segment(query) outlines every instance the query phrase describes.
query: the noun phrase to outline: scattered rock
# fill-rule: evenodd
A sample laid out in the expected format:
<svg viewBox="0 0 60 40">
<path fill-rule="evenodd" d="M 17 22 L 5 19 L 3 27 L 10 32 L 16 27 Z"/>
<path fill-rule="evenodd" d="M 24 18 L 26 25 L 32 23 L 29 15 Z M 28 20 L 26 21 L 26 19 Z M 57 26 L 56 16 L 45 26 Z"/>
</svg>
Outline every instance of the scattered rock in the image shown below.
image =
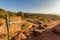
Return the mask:
<svg viewBox="0 0 60 40">
<path fill-rule="evenodd" d="M 60 29 L 56 29 L 58 28 L 54 29 L 53 28 L 53 32 L 59 35 L 60 35 Z"/>
<path fill-rule="evenodd" d="M 40 34 L 40 33 L 36 31 L 32 31 L 32 35 L 35 36 L 41 35 Z"/>
<path fill-rule="evenodd" d="M 2 38 L 6 37 L 6 34 L 2 34 L 1 33 L 0 38 Z"/>
<path fill-rule="evenodd" d="M 49 27 L 47 25 L 43 25 L 45 27 Z"/>
<path fill-rule="evenodd" d="M 11 40 L 22 40 L 26 39 L 26 37 L 23 33 L 19 33 L 13 37 L 12 38 Z"/>
<path fill-rule="evenodd" d="M 1 21 L 0 23 L 0 27 L 2 25 Z"/>
</svg>

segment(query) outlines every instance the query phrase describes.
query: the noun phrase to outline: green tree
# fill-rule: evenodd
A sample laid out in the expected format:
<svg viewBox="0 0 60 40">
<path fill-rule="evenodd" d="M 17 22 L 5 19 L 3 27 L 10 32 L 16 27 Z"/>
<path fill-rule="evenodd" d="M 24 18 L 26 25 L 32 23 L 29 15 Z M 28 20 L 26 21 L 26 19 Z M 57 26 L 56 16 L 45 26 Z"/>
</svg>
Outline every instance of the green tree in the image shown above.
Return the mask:
<svg viewBox="0 0 60 40">
<path fill-rule="evenodd" d="M 4 13 L 5 15 L 5 10 L 0 8 L 0 18 L 5 18 Z"/>
<path fill-rule="evenodd" d="M 0 9 L 0 13 L 1 11 L 5 12 L 5 10 L 1 8 Z"/>
<path fill-rule="evenodd" d="M 24 18 L 24 14 L 21 10 L 20 12 L 17 12 L 17 16 L 22 16 L 20 17 Z"/>
<path fill-rule="evenodd" d="M 8 15 L 11 16 L 16 16 L 16 13 L 15 12 L 7 11 Z"/>
</svg>

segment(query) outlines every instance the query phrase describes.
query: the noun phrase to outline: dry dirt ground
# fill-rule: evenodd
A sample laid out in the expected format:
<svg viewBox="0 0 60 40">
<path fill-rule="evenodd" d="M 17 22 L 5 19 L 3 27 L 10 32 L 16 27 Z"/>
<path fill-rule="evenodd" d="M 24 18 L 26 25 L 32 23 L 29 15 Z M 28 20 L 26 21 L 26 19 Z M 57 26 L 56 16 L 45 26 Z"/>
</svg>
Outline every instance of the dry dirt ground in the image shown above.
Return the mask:
<svg viewBox="0 0 60 40">
<path fill-rule="evenodd" d="M 55 24 L 53 28 L 52 26 L 50 27 L 49 27 L 45 30 L 41 32 L 39 32 L 41 33 L 36 36 L 32 35 L 31 34 L 31 38 L 26 40 L 60 40 L 60 23 L 56 25 Z M 56 31 L 55 32 L 55 30 L 56 30 Z"/>
<path fill-rule="evenodd" d="M 58 31 L 58 28 L 60 30 L 59 27 L 60 29 L 60 21 L 51 21 L 53 22 L 44 23 L 48 25 L 48 27 L 46 29 L 40 30 L 37 32 L 37 35 L 32 34 L 31 33 L 30 38 L 25 39 L 28 40 L 60 40 L 60 31 Z M 0 19 L 0 22 L 2 22 L 2 26 L 0 26 L 0 40 L 9 40 L 7 38 L 7 34 L 6 23 L 4 19 Z M 20 25 L 15 23 L 11 24 L 13 25 L 9 25 L 9 28 L 10 32 L 9 30 L 10 34 L 9 32 L 11 38 L 15 36 L 16 34 L 16 32 L 21 31 L 20 29 Z M 23 20 L 19 17 L 14 17 L 16 18 L 12 17 L 11 18 L 15 21 L 19 20 L 17 21 L 21 20 L 21 21 Z M 17 40 L 21 40 L 19 39 L 14 39 Z M 18 37 L 19 38 L 21 35 L 18 36 Z M 57 32 L 56 33 L 56 31 L 57 31 Z"/>
</svg>

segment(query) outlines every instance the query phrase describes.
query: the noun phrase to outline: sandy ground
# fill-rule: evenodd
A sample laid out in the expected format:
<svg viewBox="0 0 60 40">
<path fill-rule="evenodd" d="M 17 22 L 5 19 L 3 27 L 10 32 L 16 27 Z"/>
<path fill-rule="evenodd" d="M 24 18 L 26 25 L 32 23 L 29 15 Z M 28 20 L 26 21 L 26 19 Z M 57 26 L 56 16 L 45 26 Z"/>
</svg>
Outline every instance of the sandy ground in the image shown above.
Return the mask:
<svg viewBox="0 0 60 40">
<path fill-rule="evenodd" d="M 57 34 L 52 31 L 55 28 L 58 29 L 58 26 L 60 28 L 60 21 L 52 21 L 52 22 L 45 23 L 49 26 L 46 29 L 43 30 L 39 30 L 39 35 L 35 36 L 34 35 L 31 35 L 31 38 L 27 38 L 27 40 L 60 40 L 60 35 Z M 9 25 L 10 35 L 12 38 L 16 34 L 17 31 L 20 31 L 20 25 L 19 24 L 16 24 L 15 23 L 13 25 Z M 4 19 L 0 19 L 0 22 L 2 22 L 3 24 L 2 26 L 0 26 L 0 36 L 2 36 L 3 34 L 7 34 L 6 25 L 5 23 L 6 23 Z M 22 19 L 19 17 L 19 19 L 17 17 L 16 18 L 11 18 L 14 19 L 14 21 L 18 20 L 18 21 Z M 3 40 L 8 40 L 6 39 L 7 37 L 4 39 Z M 2 40 L 1 37 L 0 40 Z M 16 18 L 17 18 L 17 19 Z"/>
</svg>

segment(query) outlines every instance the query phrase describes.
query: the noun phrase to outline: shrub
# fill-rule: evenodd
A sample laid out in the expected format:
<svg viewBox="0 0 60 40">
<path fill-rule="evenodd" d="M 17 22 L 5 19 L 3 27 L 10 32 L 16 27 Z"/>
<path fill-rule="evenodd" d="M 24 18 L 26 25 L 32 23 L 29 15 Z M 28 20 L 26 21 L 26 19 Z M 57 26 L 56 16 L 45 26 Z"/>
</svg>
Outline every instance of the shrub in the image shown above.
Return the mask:
<svg viewBox="0 0 60 40">
<path fill-rule="evenodd" d="M 0 13 L 0 18 L 5 18 L 5 16 L 1 14 Z"/>
<path fill-rule="evenodd" d="M 27 22 L 26 22 L 22 24 L 21 27 L 22 30 L 27 30 L 28 29 L 30 24 Z"/>
</svg>

